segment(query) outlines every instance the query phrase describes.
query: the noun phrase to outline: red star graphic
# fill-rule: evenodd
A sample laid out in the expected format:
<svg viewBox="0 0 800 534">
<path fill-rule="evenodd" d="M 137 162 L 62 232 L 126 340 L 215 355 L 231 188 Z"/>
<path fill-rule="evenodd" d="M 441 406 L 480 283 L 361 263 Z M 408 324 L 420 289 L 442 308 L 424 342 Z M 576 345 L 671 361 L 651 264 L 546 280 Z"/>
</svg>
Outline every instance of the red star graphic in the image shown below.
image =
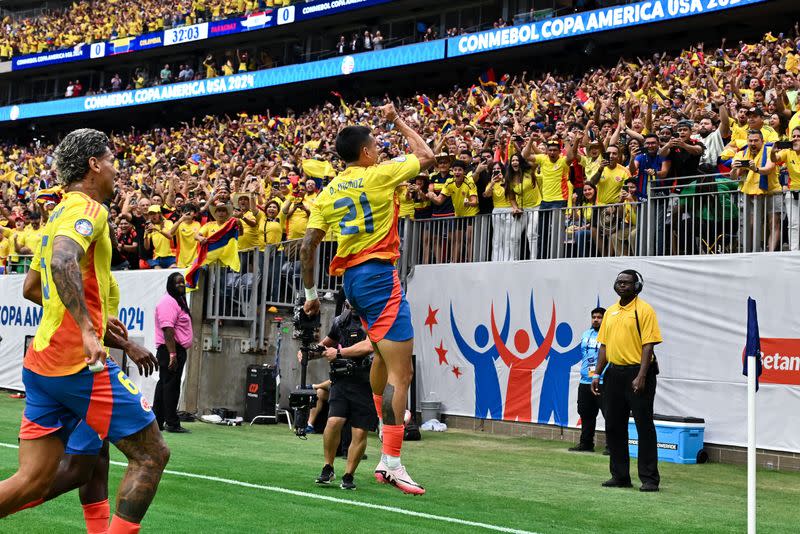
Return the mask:
<svg viewBox="0 0 800 534">
<path fill-rule="evenodd" d="M 438 319 L 437 321 L 436 315 L 439 310 L 437 309 L 432 309 L 429 304 L 429 309 L 427 317 L 424 324 L 427 326 L 429 326 L 431 335 L 432 335 L 432 330 L 433 326 L 438 324 Z"/>
<path fill-rule="evenodd" d="M 448 351 L 443 347 L 443 343 L 444 342 L 440 341 L 440 346 L 435 348 L 435 350 L 439 357 L 439 363 L 440 365 L 445 364 L 449 365 L 449 363 L 446 358 L 446 355 Z"/>
<path fill-rule="evenodd" d="M 455 375 L 457 379 L 460 379 L 460 377 L 463 373 L 460 371 L 459 367 L 454 366 L 452 369 L 453 374 Z"/>
</svg>

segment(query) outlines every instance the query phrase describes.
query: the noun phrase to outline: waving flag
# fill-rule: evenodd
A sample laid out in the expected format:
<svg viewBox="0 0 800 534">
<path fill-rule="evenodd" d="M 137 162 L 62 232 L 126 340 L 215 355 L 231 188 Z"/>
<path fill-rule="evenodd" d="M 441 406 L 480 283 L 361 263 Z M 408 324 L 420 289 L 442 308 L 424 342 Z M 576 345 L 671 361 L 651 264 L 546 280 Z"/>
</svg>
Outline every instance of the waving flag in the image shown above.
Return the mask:
<svg viewBox="0 0 800 534">
<path fill-rule="evenodd" d="M 351 114 L 351 110 L 346 104 L 342 96 L 339 92 L 333 91 L 331 91 L 331 95 L 335 96 L 335 97 L 339 98 L 341 107 L 342 107 L 346 116 L 350 116 Z"/>
<path fill-rule="evenodd" d="M 502 92 L 503 91 L 504 91 L 510 79 L 510 75 L 508 74 L 504 74 L 501 78 L 499 83 L 498 84 L 498 90 Z"/>
<path fill-rule="evenodd" d="M 307 177 L 316 178 L 332 177 L 336 174 L 330 162 L 329 161 L 312 159 L 304 159 L 302 162 L 302 168 L 303 172 Z"/>
<path fill-rule="evenodd" d="M 430 115 L 434 115 L 434 111 L 430 99 L 426 95 L 418 96 L 418 100 L 422 107 L 423 113 Z"/>
<path fill-rule="evenodd" d="M 495 75 L 493 68 L 490 68 L 482 74 L 479 79 L 480 83 L 482 87 L 496 87 L 497 85 Z"/>
<path fill-rule="evenodd" d="M 455 123 L 452 119 L 448 119 L 442 126 L 440 129 L 440 136 L 444 136 L 450 131 L 451 131 L 455 124 Z"/>
<path fill-rule="evenodd" d="M 218 261 L 237 273 L 240 269 L 240 264 L 238 252 L 238 245 L 239 227 L 236 219 L 230 218 L 222 227 L 209 237 L 207 243 L 198 246 L 198 255 L 194 262 L 185 273 L 186 286 L 191 290 L 196 289 L 201 267 Z"/>
<path fill-rule="evenodd" d="M 743 365 L 743 375 L 748 377 L 748 361 L 750 356 L 755 356 L 756 362 L 756 391 L 759 387 L 758 380 L 762 373 L 761 347 L 759 329 L 757 314 L 756 301 L 748 296 L 748 309 L 747 332 L 747 337 Z"/>
<path fill-rule="evenodd" d="M 37 192 L 35 197 L 37 202 L 41 204 L 44 204 L 51 201 L 57 204 L 61 201 L 62 191 L 60 187 L 56 187 L 54 188 L 42 189 Z"/>
</svg>

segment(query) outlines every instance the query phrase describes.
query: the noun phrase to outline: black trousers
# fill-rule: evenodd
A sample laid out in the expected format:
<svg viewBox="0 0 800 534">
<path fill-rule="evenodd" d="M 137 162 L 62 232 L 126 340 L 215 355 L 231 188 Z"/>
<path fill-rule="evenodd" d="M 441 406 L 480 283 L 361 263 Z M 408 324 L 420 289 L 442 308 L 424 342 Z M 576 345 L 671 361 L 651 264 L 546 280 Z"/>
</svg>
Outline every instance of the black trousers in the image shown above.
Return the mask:
<svg viewBox="0 0 800 534">
<path fill-rule="evenodd" d="M 597 416 L 601 409 L 601 397 L 594 395 L 591 390 L 591 384 L 584 384 L 579 384 L 577 400 L 578 413 L 581 419 L 581 427 L 580 444 L 589 447 L 593 447 L 597 420 Z"/>
<path fill-rule="evenodd" d="M 644 391 L 639 394 L 633 393 L 632 382 L 640 371 L 640 366 L 618 366 L 610 365 L 604 375 L 603 393 L 604 413 L 606 424 L 606 438 L 610 456 L 610 470 L 612 478 L 624 482 L 630 482 L 630 461 L 628 445 L 628 418 L 632 411 L 638 434 L 638 475 L 642 483 L 648 482 L 657 485 L 661 482 L 657 465 L 658 461 L 656 432 L 653 417 L 653 405 L 656 388 L 656 371 L 651 367 L 646 378 Z"/>
<path fill-rule="evenodd" d="M 180 422 L 177 416 L 177 407 L 179 402 L 181 378 L 187 358 L 186 349 L 176 344 L 177 364 L 173 371 L 168 368 L 170 357 L 166 345 L 158 345 L 156 356 L 159 366 L 159 380 L 156 386 L 153 407 L 153 411 L 159 426 L 163 427 L 165 423 L 170 426 L 179 426 Z"/>
</svg>

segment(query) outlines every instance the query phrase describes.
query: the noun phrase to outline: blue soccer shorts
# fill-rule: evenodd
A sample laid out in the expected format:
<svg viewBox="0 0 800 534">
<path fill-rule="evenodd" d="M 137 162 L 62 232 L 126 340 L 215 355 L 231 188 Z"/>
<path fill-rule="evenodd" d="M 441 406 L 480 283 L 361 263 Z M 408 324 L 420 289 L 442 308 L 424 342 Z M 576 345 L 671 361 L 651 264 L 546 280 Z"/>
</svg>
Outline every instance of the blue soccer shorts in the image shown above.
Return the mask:
<svg viewBox="0 0 800 534">
<path fill-rule="evenodd" d="M 26 402 L 19 439 L 35 439 L 56 433 L 74 454 L 92 454 L 84 451 L 99 450 L 98 440 L 108 439 L 114 443 L 139 431 L 151 424 L 155 419 L 150 406 L 135 384 L 125 375 L 114 361 L 109 358 L 103 371 L 94 374 L 87 368 L 73 375 L 54 377 L 40 375 L 23 368 L 23 381 L 26 391 Z M 79 432 L 74 441 L 69 438 L 75 431 Z M 95 439 L 90 439 L 89 430 Z"/>
<path fill-rule="evenodd" d="M 414 337 L 410 308 L 402 289 L 397 271 L 394 266 L 388 263 L 373 260 L 347 269 L 344 274 L 344 291 L 351 305 L 359 313 L 370 340 L 376 343 L 384 339 L 397 342 L 406 341 Z"/>
</svg>

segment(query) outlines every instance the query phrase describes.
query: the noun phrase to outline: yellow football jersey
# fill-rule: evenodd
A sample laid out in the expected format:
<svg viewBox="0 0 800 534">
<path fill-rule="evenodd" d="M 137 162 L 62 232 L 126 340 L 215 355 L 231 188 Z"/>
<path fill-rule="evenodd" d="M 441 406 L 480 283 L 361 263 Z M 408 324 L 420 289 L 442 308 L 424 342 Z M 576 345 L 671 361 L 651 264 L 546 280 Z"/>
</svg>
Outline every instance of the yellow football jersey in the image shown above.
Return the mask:
<svg viewBox="0 0 800 534">
<path fill-rule="evenodd" d="M 24 366 L 35 373 L 47 376 L 64 376 L 78 373 L 86 366 L 81 333 L 77 323 L 67 311 L 51 278 L 51 265 L 54 239 L 61 236 L 69 238 L 79 244 L 85 252 L 80 264 L 86 305 L 99 340 L 104 337 L 108 311 L 107 306 L 111 278 L 110 267 L 112 248 L 107 222 L 108 214 L 104 206 L 80 192 L 68 192 L 51 215 L 41 240 L 39 267 L 41 275 L 43 314 L 39 328 L 24 360 Z"/>
<path fill-rule="evenodd" d="M 330 274 L 336 276 L 343 274 L 346 269 L 373 259 L 379 259 L 395 262 L 399 257 L 399 238 L 397 230 L 398 204 L 396 197 L 397 186 L 419 174 L 420 166 L 418 158 L 413 155 L 404 155 L 382 164 L 366 168 L 355 166 L 348 167 L 320 192 L 312 209 L 307 227 L 327 231 L 333 225 L 338 225 L 339 230 L 337 254 L 330 266 Z"/>
</svg>

